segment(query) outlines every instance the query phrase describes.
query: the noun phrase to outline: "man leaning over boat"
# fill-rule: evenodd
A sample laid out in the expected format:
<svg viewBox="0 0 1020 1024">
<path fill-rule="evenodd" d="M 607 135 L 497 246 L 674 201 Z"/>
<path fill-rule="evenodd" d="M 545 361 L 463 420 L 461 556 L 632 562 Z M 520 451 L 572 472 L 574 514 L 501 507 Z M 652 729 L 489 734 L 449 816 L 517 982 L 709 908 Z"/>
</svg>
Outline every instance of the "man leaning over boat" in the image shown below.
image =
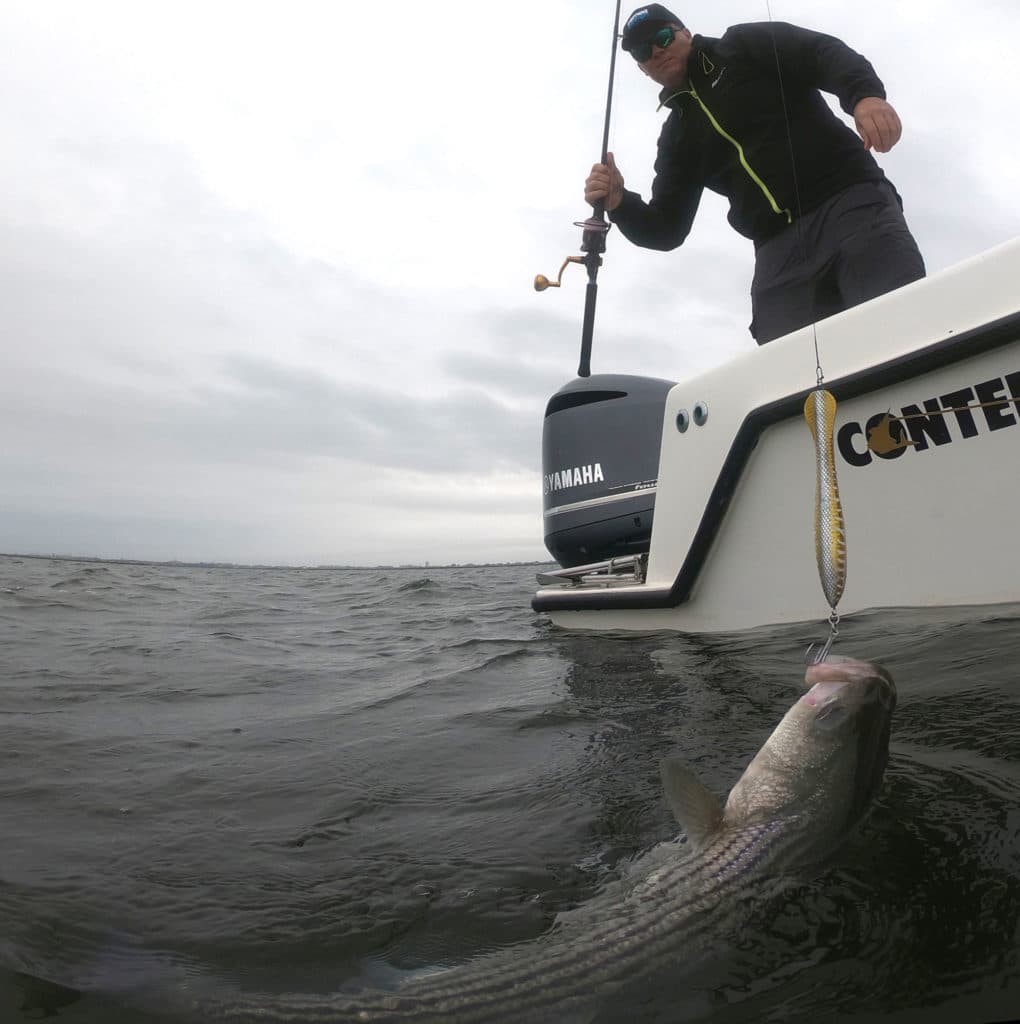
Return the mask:
<svg viewBox="0 0 1020 1024">
<path fill-rule="evenodd" d="M 593 167 L 585 183 L 585 199 L 592 204 L 602 199 L 610 219 L 636 245 L 661 251 L 676 248 L 688 237 L 705 187 L 729 198 L 729 223 L 755 245 L 751 333 L 759 345 L 925 276 L 924 261 L 903 216 L 901 199 L 870 151 L 886 153 L 900 140 L 901 122 L 870 62 L 835 37 L 777 21 L 732 26 L 719 39 L 692 34 L 678 17 L 658 3 L 635 9 L 624 25 L 621 44 L 645 75 L 661 86 L 660 102 L 670 111 L 660 134 L 650 201 L 627 189 L 612 154 Z M 857 135 L 829 108 L 820 91 L 832 93 L 855 122 Z"/>
</svg>

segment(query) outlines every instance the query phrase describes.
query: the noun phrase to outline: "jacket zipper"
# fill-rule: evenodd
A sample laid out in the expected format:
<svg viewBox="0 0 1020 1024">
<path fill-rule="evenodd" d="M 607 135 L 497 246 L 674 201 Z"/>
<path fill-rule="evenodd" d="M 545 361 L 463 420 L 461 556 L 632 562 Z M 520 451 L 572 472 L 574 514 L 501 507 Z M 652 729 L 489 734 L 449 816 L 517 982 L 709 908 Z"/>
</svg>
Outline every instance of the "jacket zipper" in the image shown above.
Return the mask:
<svg viewBox="0 0 1020 1024">
<path fill-rule="evenodd" d="M 788 224 L 792 222 L 792 214 L 788 208 L 781 208 L 776 200 L 762 179 L 756 174 L 747 161 L 741 144 L 724 130 L 698 94 L 692 84 L 689 90 L 716 131 L 724 138 L 733 145 L 737 152 L 740 163 L 765 196 L 774 212 L 778 214 L 784 214 Z"/>
</svg>

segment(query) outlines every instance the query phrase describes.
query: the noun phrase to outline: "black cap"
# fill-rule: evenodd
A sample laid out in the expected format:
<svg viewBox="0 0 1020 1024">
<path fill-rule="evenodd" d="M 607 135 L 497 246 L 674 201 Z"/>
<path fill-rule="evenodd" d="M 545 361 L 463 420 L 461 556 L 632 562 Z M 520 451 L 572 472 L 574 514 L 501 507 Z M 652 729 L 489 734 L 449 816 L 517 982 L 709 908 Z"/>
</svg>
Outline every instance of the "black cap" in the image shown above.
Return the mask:
<svg viewBox="0 0 1020 1024">
<path fill-rule="evenodd" d="M 649 41 L 656 31 L 664 25 L 671 24 L 677 24 L 683 27 L 683 22 L 674 14 L 660 4 L 653 3 L 637 8 L 628 18 L 623 28 L 621 45 L 623 50 L 629 52 L 634 45 Z"/>
</svg>

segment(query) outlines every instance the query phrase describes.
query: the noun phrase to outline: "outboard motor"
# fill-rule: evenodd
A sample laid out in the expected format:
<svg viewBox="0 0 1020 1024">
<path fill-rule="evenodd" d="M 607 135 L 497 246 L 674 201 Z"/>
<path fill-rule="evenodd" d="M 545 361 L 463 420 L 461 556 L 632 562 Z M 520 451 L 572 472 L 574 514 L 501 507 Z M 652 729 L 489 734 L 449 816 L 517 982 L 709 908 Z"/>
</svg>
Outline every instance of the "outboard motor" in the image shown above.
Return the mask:
<svg viewBox="0 0 1020 1024">
<path fill-rule="evenodd" d="M 543 487 L 544 541 L 552 557 L 564 568 L 647 552 L 651 536 L 665 403 L 672 381 L 628 375 L 604 374 L 577 378 L 560 389 L 547 404 L 543 432 Z"/>
</svg>

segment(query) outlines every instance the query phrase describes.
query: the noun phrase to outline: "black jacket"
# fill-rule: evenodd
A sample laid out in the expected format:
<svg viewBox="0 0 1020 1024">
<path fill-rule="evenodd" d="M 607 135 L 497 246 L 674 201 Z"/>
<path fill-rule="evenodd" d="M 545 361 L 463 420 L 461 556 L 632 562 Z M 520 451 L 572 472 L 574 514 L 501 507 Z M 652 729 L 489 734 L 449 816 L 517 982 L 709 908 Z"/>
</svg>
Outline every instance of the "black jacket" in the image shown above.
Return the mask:
<svg viewBox="0 0 1020 1024">
<path fill-rule="evenodd" d="M 721 39 L 694 36 L 689 62 L 689 86 L 683 91 L 664 90 L 659 96 L 670 111 L 659 138 L 651 200 L 646 204 L 637 193 L 627 190 L 620 205 L 609 216 L 628 239 L 641 246 L 664 250 L 678 247 L 688 236 L 704 187 L 730 198 L 729 222 L 738 232 L 759 243 L 851 184 L 884 179 L 883 172 L 857 135 L 830 109 L 818 89 L 835 94 L 848 115 L 860 99 L 871 96 L 885 98 L 885 91 L 870 62 L 836 38 L 781 22 L 737 25 L 727 30 Z"/>
</svg>

